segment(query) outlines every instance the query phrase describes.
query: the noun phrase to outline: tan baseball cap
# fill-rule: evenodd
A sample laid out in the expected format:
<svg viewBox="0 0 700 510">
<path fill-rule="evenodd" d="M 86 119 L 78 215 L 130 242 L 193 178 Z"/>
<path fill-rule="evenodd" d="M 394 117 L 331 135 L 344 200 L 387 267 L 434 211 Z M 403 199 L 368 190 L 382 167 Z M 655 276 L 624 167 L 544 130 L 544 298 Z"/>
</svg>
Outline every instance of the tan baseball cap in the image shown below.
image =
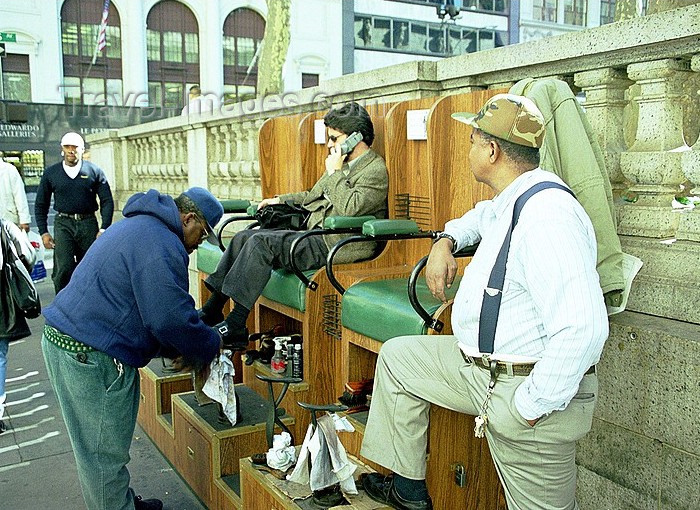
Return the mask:
<svg viewBox="0 0 700 510">
<path fill-rule="evenodd" d="M 452 114 L 452 118 L 476 128 L 495 137 L 520 145 L 536 148 L 541 148 L 545 133 L 545 122 L 542 114 L 533 101 L 527 97 L 510 94 L 497 94 L 488 100 L 478 113 L 459 112 Z"/>
</svg>

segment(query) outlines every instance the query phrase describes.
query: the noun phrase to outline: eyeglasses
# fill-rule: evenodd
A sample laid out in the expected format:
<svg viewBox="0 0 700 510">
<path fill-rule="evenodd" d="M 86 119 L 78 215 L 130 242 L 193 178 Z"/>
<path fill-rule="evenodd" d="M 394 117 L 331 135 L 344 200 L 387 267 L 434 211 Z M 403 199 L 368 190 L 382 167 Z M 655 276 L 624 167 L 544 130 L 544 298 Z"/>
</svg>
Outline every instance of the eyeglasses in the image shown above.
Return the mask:
<svg viewBox="0 0 700 510">
<path fill-rule="evenodd" d="M 200 243 L 207 239 L 209 235 L 209 230 L 207 225 L 202 219 L 195 215 L 195 217 L 198 223 L 202 229 L 202 233 L 200 236 L 199 241 Z"/>
<path fill-rule="evenodd" d="M 343 136 L 347 136 L 344 134 L 340 134 L 342 135 L 328 135 L 329 140 L 334 143 L 336 143 L 340 137 L 341 138 Z"/>
</svg>

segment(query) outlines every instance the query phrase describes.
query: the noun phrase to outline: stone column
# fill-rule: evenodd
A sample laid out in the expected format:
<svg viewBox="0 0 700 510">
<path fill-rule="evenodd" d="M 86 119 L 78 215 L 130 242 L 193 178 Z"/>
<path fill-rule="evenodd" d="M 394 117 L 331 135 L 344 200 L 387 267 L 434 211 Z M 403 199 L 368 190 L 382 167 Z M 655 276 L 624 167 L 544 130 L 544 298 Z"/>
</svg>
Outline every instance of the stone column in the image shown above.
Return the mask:
<svg viewBox="0 0 700 510">
<path fill-rule="evenodd" d="M 121 16 L 122 51 L 123 101 L 123 106 L 142 107 L 148 106 L 148 82 L 147 59 L 146 26 L 146 14 L 144 10 L 143 2 L 129 2 L 129 16 Z"/>
<path fill-rule="evenodd" d="M 700 196 L 700 136 L 692 147 L 682 155 L 682 167 L 685 177 L 694 185 L 689 192 L 693 195 Z M 699 202 L 693 210 L 681 215 L 677 238 L 683 240 L 700 241 L 700 204 Z M 700 73 L 700 55 L 694 55 L 691 61 L 691 70 L 697 73 Z M 692 118 L 697 119 L 698 111 L 690 111 L 686 113 Z M 700 94 L 700 90 L 695 92 Z"/>
<path fill-rule="evenodd" d="M 638 85 L 638 94 L 632 98 L 639 106 L 639 116 L 635 140 L 631 147 L 620 155 L 620 171 L 632 184 L 628 191 L 637 198 L 635 203 L 626 202 L 620 208 L 618 230 L 620 234 L 659 238 L 674 237 L 678 229 L 679 215 L 671 210 L 671 201 L 685 179 L 681 165 L 682 152 L 673 150 L 684 146 L 683 131 L 682 83 L 690 74 L 688 64 L 673 58 L 633 64 L 628 66 L 628 77 Z"/>
<path fill-rule="evenodd" d="M 186 131 L 187 143 L 188 187 L 197 186 L 208 188 L 208 168 L 207 129 L 204 124 L 198 123 L 197 124 L 185 125 L 183 127 Z"/>
<path fill-rule="evenodd" d="M 625 178 L 620 169 L 620 155 L 626 148 L 623 131 L 623 111 L 627 103 L 625 96 L 626 91 L 632 83 L 623 71 L 610 68 L 605 68 L 581 72 L 574 75 L 575 85 L 581 88 L 586 94 L 585 106 L 587 117 L 593 129 L 597 133 L 600 146 L 605 160 L 605 164 L 615 198 L 626 188 Z"/>
</svg>

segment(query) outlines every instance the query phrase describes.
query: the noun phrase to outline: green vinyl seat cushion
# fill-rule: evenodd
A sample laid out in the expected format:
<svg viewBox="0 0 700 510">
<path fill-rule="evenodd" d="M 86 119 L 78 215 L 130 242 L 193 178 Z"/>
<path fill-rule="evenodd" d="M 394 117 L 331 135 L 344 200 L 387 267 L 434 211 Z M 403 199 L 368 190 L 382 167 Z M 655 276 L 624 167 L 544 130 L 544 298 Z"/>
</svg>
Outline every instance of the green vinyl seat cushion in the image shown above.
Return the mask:
<svg viewBox="0 0 700 510">
<path fill-rule="evenodd" d="M 270 280 L 264 289 L 262 295 L 269 299 L 305 312 L 305 302 L 306 288 L 302 282 L 291 272 L 280 270 L 272 270 Z M 197 248 L 197 270 L 209 275 L 215 271 L 223 253 L 219 248 L 209 243 L 204 242 Z M 317 270 L 304 271 L 305 276 L 310 279 L 315 274 Z"/>
<path fill-rule="evenodd" d="M 305 298 L 307 288 L 294 273 L 281 269 L 276 269 L 271 272 L 271 278 L 263 290 L 262 295 L 267 298 L 276 302 L 286 305 L 304 312 L 306 303 Z M 309 280 L 315 274 L 317 270 L 310 270 L 302 272 Z"/>
<path fill-rule="evenodd" d="M 209 275 L 215 271 L 220 260 L 223 254 L 219 247 L 207 242 L 203 242 L 197 249 L 197 270 Z"/>
<path fill-rule="evenodd" d="M 396 336 L 427 334 L 427 327 L 411 305 L 407 289 L 408 279 L 404 278 L 357 283 L 349 287 L 343 296 L 342 303 L 341 322 L 344 327 L 370 338 L 383 342 Z M 418 300 L 431 316 L 443 304 L 430 293 L 424 278 L 419 278 L 416 288 Z M 445 291 L 448 298 L 454 298 L 461 278 L 457 276 L 453 285 Z"/>
</svg>

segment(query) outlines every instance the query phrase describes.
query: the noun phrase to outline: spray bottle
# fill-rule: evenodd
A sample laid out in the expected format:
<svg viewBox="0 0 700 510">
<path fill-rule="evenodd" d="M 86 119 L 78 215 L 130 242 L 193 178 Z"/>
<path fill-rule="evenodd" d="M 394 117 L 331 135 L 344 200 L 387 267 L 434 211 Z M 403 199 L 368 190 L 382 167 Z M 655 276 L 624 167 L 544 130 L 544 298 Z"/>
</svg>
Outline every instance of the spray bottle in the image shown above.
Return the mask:
<svg viewBox="0 0 700 510">
<path fill-rule="evenodd" d="M 273 340 L 275 344 L 275 348 L 273 357 L 271 359 L 270 367 L 272 372 L 280 374 L 286 372 L 286 361 L 285 357 L 282 352 L 283 342 L 287 339 L 284 337 L 275 337 Z"/>
<path fill-rule="evenodd" d="M 303 358 L 302 343 L 296 343 L 292 346 L 288 346 L 288 348 L 293 347 L 292 360 L 292 377 L 303 378 Z"/>
</svg>

